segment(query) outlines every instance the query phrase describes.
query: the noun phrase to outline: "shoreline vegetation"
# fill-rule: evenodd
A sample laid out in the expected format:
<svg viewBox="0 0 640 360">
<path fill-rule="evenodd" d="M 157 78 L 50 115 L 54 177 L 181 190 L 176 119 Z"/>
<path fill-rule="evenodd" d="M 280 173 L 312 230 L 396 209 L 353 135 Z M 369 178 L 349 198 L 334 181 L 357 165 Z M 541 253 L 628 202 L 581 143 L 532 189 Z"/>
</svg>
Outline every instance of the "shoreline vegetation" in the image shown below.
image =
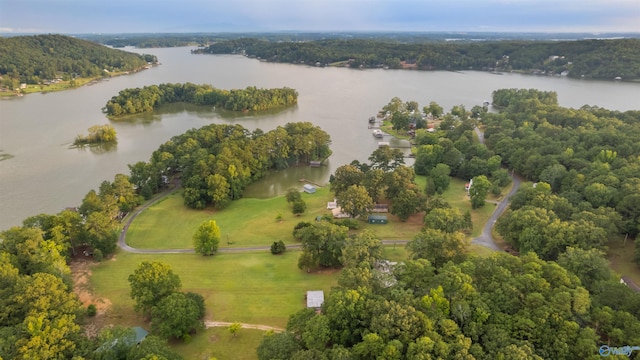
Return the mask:
<svg viewBox="0 0 640 360">
<path fill-rule="evenodd" d="M 108 101 L 103 109 L 109 118 L 115 118 L 139 113 L 150 112 L 164 104 L 176 103 L 180 102 L 198 105 L 206 105 L 220 108 L 231 111 L 245 112 L 254 111 L 263 111 L 293 106 L 297 104 L 298 92 L 288 87 L 267 89 L 258 88 L 251 86 L 244 89 L 221 90 L 207 84 L 199 85 L 190 83 L 178 84 L 168 84 L 146 86 L 142 88 L 130 88 L 122 90 Z"/>
<path fill-rule="evenodd" d="M 59 91 L 94 83 L 97 80 L 114 76 L 124 75 L 150 68 L 158 63 L 156 55 L 137 54 L 107 47 L 94 42 L 63 35 L 50 35 L 0 37 L 0 97 L 19 96 L 36 92 L 48 92 Z"/>
<path fill-rule="evenodd" d="M 77 135 L 73 143 L 73 147 L 82 147 L 86 145 L 117 144 L 117 136 L 115 128 L 109 124 L 104 125 L 94 125 L 88 129 L 88 135 Z"/>
<path fill-rule="evenodd" d="M 489 41 L 478 43 L 399 43 L 386 40 L 345 39 L 326 39 L 303 42 L 295 41 L 274 42 L 255 38 L 241 38 L 217 42 L 205 47 L 192 50 L 193 54 L 239 54 L 262 61 L 288 63 L 322 67 L 335 66 L 354 68 L 406 69 L 459 71 L 466 70 L 488 71 L 492 73 L 513 72 L 537 75 L 545 75 L 616 81 L 640 81 L 640 39 L 588 40 L 564 41 L 541 41 L 521 40 Z"/>
</svg>

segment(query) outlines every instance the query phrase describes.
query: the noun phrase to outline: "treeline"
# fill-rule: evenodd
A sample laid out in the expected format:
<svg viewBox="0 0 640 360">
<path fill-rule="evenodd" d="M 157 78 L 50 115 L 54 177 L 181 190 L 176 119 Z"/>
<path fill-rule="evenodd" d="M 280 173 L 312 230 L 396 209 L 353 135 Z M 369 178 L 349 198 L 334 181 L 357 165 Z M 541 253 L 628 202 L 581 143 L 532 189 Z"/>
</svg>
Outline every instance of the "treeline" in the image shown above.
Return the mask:
<svg viewBox="0 0 640 360">
<path fill-rule="evenodd" d="M 152 55 L 141 55 L 109 48 L 96 43 L 67 36 L 59 35 L 37 35 L 33 36 L 0 37 L 0 74 L 3 78 L 3 85 L 11 89 L 17 89 L 20 83 L 38 84 L 46 80 L 60 79 L 69 80 L 78 77 L 95 77 L 104 75 L 105 70 L 112 72 L 132 71 L 145 66 L 148 62 L 157 63 L 156 57 Z"/>
<path fill-rule="evenodd" d="M 259 89 L 251 86 L 244 89 L 221 90 L 208 85 L 197 85 L 190 83 L 184 84 L 162 84 L 121 90 L 118 95 L 110 99 L 103 110 L 110 116 L 122 116 L 152 111 L 163 104 L 182 102 L 200 105 L 214 106 L 233 111 L 260 111 L 296 105 L 298 93 L 293 89 L 289 88 Z"/>
<path fill-rule="evenodd" d="M 215 54 L 239 53 L 275 62 L 317 64 L 324 66 L 332 64 L 353 67 L 375 68 L 379 67 L 402 68 L 403 64 L 426 70 L 470 70 L 517 71 L 550 74 L 560 74 L 565 71 L 568 76 L 576 78 L 611 79 L 619 77 L 626 81 L 640 79 L 640 39 L 598 40 L 588 40 L 553 42 L 549 41 L 492 41 L 477 43 L 400 43 L 393 41 L 357 39 L 350 40 L 334 39 L 311 41 L 270 42 L 253 38 L 243 38 L 219 42 L 193 52 Z"/>
<path fill-rule="evenodd" d="M 0 305 L 3 310 L 0 319 L 0 358 L 21 360 L 34 359 L 141 359 L 149 357 L 177 360 L 181 357 L 171 352 L 165 339 L 154 336 L 147 337 L 144 342 L 132 349 L 135 334 L 133 330 L 119 327 L 102 329 L 96 337 L 88 338 L 82 328 L 85 317 L 95 315 L 95 304 L 90 304 L 86 309 L 73 291 L 72 274 L 68 264 L 73 256 L 93 254 L 94 259 L 98 261 L 115 250 L 120 219 L 143 199 L 136 193 L 127 176 L 118 173 L 113 182 L 103 181 L 98 192 L 92 190 L 84 198 L 81 207 L 74 209 L 66 209 L 55 215 L 41 214 L 24 219 L 23 224 L 0 233 Z"/>
<path fill-rule="evenodd" d="M 247 185 L 263 176 L 271 169 L 282 169 L 297 163 L 307 164 L 313 160 L 322 160 L 331 155 L 329 135 L 317 126 L 307 122 L 287 124 L 265 133 L 260 129 L 250 132 L 239 125 L 210 125 L 197 129 L 192 129 L 181 135 L 174 137 L 153 153 L 149 162 L 139 162 L 130 166 L 132 182 L 146 198 L 159 190 L 167 177 L 176 175 L 181 178 L 185 203 L 189 207 L 201 209 L 210 205 L 222 207 L 232 200 L 241 198 Z"/>
<path fill-rule="evenodd" d="M 543 259 L 556 259 L 569 246 L 587 249 L 595 248 L 604 249 L 610 237 L 618 235 L 636 237 L 640 231 L 640 111 L 621 112 L 586 106 L 580 109 L 570 109 L 557 106 L 555 94 L 531 90 L 504 89 L 494 92 L 494 101 L 505 107 L 503 112 L 482 114 L 482 122 L 486 125 L 485 136 L 487 146 L 500 156 L 504 164 L 538 185 L 521 189 L 511 201 L 511 209 L 497 222 L 497 230 L 520 252 L 535 251 Z"/>
<path fill-rule="evenodd" d="M 257 349 L 258 360 L 280 358 L 299 359 L 597 359 L 617 348 L 640 341 L 640 296 L 614 278 L 601 252 L 572 249 L 556 263 L 542 260 L 532 253 L 519 257 L 501 253 L 486 257 L 469 256 L 455 248 L 447 252 L 447 241 L 436 247 L 423 247 L 408 243 L 411 259 L 395 264 L 382 260 L 382 242 L 367 232 L 350 237 L 346 235 L 346 228 L 336 227 L 343 230 L 324 231 L 325 237 L 342 237 L 342 248 L 336 252 L 345 265 L 339 276 L 338 284 L 326 297 L 320 312 L 306 308 L 290 316 L 285 332 L 265 335 Z M 434 263 L 441 254 L 450 254 L 442 264 Z M 324 252 L 335 252 L 335 247 L 325 246 Z"/>
</svg>

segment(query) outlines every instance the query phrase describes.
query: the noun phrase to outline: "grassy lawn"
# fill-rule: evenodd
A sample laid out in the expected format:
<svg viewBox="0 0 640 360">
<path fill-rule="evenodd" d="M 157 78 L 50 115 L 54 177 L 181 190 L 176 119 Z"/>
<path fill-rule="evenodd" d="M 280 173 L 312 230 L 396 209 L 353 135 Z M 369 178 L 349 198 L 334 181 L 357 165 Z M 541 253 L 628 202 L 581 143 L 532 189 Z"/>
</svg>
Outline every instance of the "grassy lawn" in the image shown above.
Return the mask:
<svg viewBox="0 0 640 360">
<path fill-rule="evenodd" d="M 133 247 L 166 249 L 173 248 L 192 248 L 192 237 L 199 225 L 205 220 L 215 219 L 221 230 L 220 248 L 230 247 L 267 246 L 278 240 L 282 240 L 287 244 L 295 242 L 292 235 L 293 226 L 301 221 L 313 222 L 316 216 L 330 213 L 326 208 L 326 203 L 333 200 L 333 196 L 327 187 L 318 189 L 315 194 L 302 193 L 302 199 L 307 203 L 307 211 L 301 216 L 294 216 L 284 196 L 265 199 L 246 198 L 231 202 L 228 206 L 221 210 L 192 210 L 183 205 L 182 195 L 176 192 L 141 213 L 131 225 L 127 234 L 127 243 Z M 282 215 L 282 221 L 275 221 L 278 214 Z"/>
<path fill-rule="evenodd" d="M 635 252 L 634 241 L 628 238 L 625 246 L 624 241 L 624 237 L 620 236 L 609 241 L 607 255 L 610 262 L 610 266 L 618 275 L 629 277 L 636 285 L 640 285 L 640 266 L 633 261 L 633 259 Z"/>
<path fill-rule="evenodd" d="M 264 331 L 249 329 L 241 329 L 234 338 L 226 328 L 220 328 L 211 328 L 194 336 L 189 343 L 180 343 L 172 344 L 173 350 L 182 355 L 184 359 L 203 360 L 208 360 L 212 358 L 222 359 L 245 360 L 254 360 L 258 358 L 255 350 L 259 344 L 265 332 Z"/>
<path fill-rule="evenodd" d="M 313 222 L 318 215 L 331 214 L 326 208 L 326 203 L 334 198 L 328 187 L 318 188 L 315 194 L 302 193 L 302 197 L 307 205 L 307 211 L 301 216 L 294 216 L 291 212 L 291 207 L 283 196 L 266 199 L 245 198 L 232 202 L 222 210 L 195 210 L 184 207 L 181 193 L 172 193 L 140 214 L 131 225 L 127 234 L 127 242 L 130 246 L 143 249 L 148 248 L 166 249 L 179 248 L 192 248 L 192 237 L 198 226 L 205 220 L 215 219 L 221 230 L 220 248 L 228 248 L 254 246 L 270 246 L 274 241 L 282 240 L 287 244 L 295 243 L 292 233 L 293 227 L 300 221 Z M 378 225 L 361 222 L 360 229 L 371 229 L 382 239 L 412 239 L 422 226 L 422 214 L 413 215 L 408 221 L 403 223 L 395 216 L 388 214 L 389 223 L 385 225 Z M 275 221 L 278 214 L 282 215 L 282 221 Z"/>
<path fill-rule="evenodd" d="M 205 257 L 193 254 L 133 254 L 119 251 L 113 260 L 103 262 L 92 268 L 91 285 L 95 296 L 105 298 L 113 304 L 107 316 L 114 324 L 129 325 L 140 324 L 141 318 L 133 313 L 133 302 L 130 298 L 130 287 L 127 279 L 141 261 L 164 261 L 181 277 L 183 290 L 197 292 L 205 298 L 207 309 L 206 320 L 249 323 L 285 327 L 288 316 L 305 307 L 304 296 L 307 290 L 323 290 L 327 293 L 337 282 L 337 271 L 309 274 L 296 268 L 299 251 L 289 251 L 278 257 L 265 252 L 221 253 L 211 257 Z"/>
<path fill-rule="evenodd" d="M 482 207 L 478 209 L 472 209 L 470 200 L 466 192 L 465 187 L 466 181 L 456 178 L 451 178 L 450 184 L 447 190 L 442 195 L 443 197 L 452 207 L 457 208 L 463 213 L 469 210 L 471 212 L 473 227 L 472 231 L 469 237 L 474 238 L 480 235 L 485 224 L 495 209 L 496 204 L 488 202 Z M 426 186 L 426 176 L 416 176 L 416 182 L 419 188 L 424 189 Z M 491 201 L 498 200 L 489 196 L 488 200 Z M 504 189 L 503 193 L 507 193 L 509 189 Z"/>
</svg>

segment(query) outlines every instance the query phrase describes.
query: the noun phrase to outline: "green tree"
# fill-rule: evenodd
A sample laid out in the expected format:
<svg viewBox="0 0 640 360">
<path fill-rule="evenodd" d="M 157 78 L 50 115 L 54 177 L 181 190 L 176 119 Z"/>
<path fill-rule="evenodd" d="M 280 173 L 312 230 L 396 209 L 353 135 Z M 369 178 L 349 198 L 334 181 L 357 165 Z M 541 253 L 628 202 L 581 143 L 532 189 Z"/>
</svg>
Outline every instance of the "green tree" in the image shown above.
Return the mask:
<svg viewBox="0 0 640 360">
<path fill-rule="evenodd" d="M 180 290 L 181 286 L 180 278 L 174 273 L 169 265 L 165 263 L 157 261 L 151 262 L 144 260 L 128 278 L 131 288 L 131 296 L 135 303 L 135 310 L 145 314 L 149 314 L 152 308 L 158 304 L 161 300 L 171 294 Z"/>
<path fill-rule="evenodd" d="M 409 129 L 410 121 L 410 119 L 408 113 L 402 112 L 393 112 L 391 120 L 392 126 L 394 130 L 405 130 Z"/>
<path fill-rule="evenodd" d="M 427 213 L 424 218 L 424 225 L 428 228 L 439 230 L 448 233 L 452 233 L 468 229 L 469 225 L 464 215 L 460 213 L 459 209 L 455 208 L 435 208 Z"/>
<path fill-rule="evenodd" d="M 353 237 L 348 238 L 342 251 L 342 264 L 346 267 L 353 267 L 362 266 L 373 267 L 377 261 L 381 260 L 383 256 L 383 246 L 381 241 L 375 235 L 371 230 L 365 230 Z"/>
<path fill-rule="evenodd" d="M 472 208 L 475 209 L 484 206 L 491 184 L 487 177 L 483 175 L 473 177 L 473 182 L 469 190 L 469 194 L 471 199 L 472 204 Z"/>
<path fill-rule="evenodd" d="M 401 191 L 394 197 L 391 209 L 391 214 L 398 216 L 399 219 L 404 222 L 412 215 L 418 212 L 422 209 L 422 205 L 424 200 L 420 193 L 416 191 L 418 189 L 406 188 Z"/>
<path fill-rule="evenodd" d="M 300 348 L 290 332 L 282 332 L 280 333 L 267 333 L 262 339 L 256 350 L 257 356 L 259 360 L 286 359 L 290 359 Z"/>
<path fill-rule="evenodd" d="M 152 310 L 152 330 L 159 335 L 165 338 L 170 338 L 172 337 L 186 340 L 192 331 L 204 328 L 204 324 L 202 320 L 201 313 L 195 301 L 191 298 L 180 292 L 174 292 L 169 295 L 161 299 L 158 303 Z"/>
<path fill-rule="evenodd" d="M 558 264 L 574 274 L 580 278 L 582 285 L 592 292 L 595 284 L 600 281 L 608 281 L 613 277 L 609 268 L 608 262 L 603 252 L 597 249 L 592 249 L 586 250 L 572 247 L 568 247 L 565 252 L 559 255 L 558 260 Z"/>
<path fill-rule="evenodd" d="M 360 169 L 355 166 L 351 165 L 344 165 L 337 168 L 334 174 L 330 179 L 331 187 L 331 191 L 337 196 L 346 191 L 350 186 L 355 185 L 360 185 L 363 181 L 364 177 L 364 173 Z"/>
<path fill-rule="evenodd" d="M 439 163 L 430 171 L 429 175 L 432 180 L 434 184 L 435 190 L 438 194 L 442 194 L 446 190 L 448 189 L 451 180 L 450 176 L 451 172 L 451 168 L 447 165 L 443 163 Z"/>
<path fill-rule="evenodd" d="M 297 200 L 293 203 L 292 212 L 293 214 L 298 216 L 304 213 L 306 209 L 306 203 L 304 200 L 300 199 L 298 200 Z"/>
<path fill-rule="evenodd" d="M 200 224 L 193 237 L 194 247 L 196 252 L 205 256 L 209 256 L 215 254 L 217 251 L 220 239 L 220 230 L 217 225 L 215 220 L 207 220 Z"/>
<path fill-rule="evenodd" d="M 118 326 L 111 327 L 104 327 L 98 335 L 97 340 L 98 347 L 95 352 L 95 360 L 109 360 L 113 359 L 118 360 L 126 360 L 128 355 L 136 346 L 136 334 L 133 328 Z"/>
<path fill-rule="evenodd" d="M 379 169 L 386 172 L 387 171 L 395 169 L 399 166 L 404 164 L 404 153 L 399 149 L 395 149 L 387 145 L 377 148 L 370 156 L 368 160 L 371 162 L 371 167 L 374 169 Z"/>
<path fill-rule="evenodd" d="M 214 174 L 208 176 L 206 180 L 207 186 L 207 193 L 210 198 L 212 203 L 215 207 L 222 208 L 231 200 L 230 195 L 230 186 L 226 178 L 219 174 Z"/>
<path fill-rule="evenodd" d="M 302 251 L 298 265 L 300 269 L 306 268 L 308 269 L 316 266 L 331 267 L 339 267 L 341 263 L 342 250 L 346 241 L 348 228 L 343 226 L 336 225 L 326 222 L 319 222 L 310 226 L 304 227 L 298 230 L 298 235 L 302 244 Z"/>
<path fill-rule="evenodd" d="M 369 195 L 366 188 L 360 185 L 351 185 L 343 192 L 337 196 L 337 201 L 343 212 L 353 217 L 363 216 L 370 212 L 373 206 L 373 201 Z"/>
<path fill-rule="evenodd" d="M 286 199 L 288 203 L 294 203 L 297 201 L 302 200 L 301 195 L 299 190 L 295 188 L 289 188 L 287 191 L 286 195 Z"/>
<path fill-rule="evenodd" d="M 466 254 L 468 243 L 463 234 L 459 232 L 451 233 L 446 233 L 439 230 L 425 228 L 417 235 L 406 246 L 410 253 L 413 259 L 427 259 L 434 267 L 439 268 L 449 261 L 460 262 L 466 258 Z"/>
<path fill-rule="evenodd" d="M 182 360 L 182 356 L 172 351 L 165 339 L 154 335 L 148 335 L 144 340 L 135 346 L 133 346 L 127 355 L 127 360 L 154 359 L 155 356 L 159 360 L 163 359 L 170 360 Z"/>
<path fill-rule="evenodd" d="M 239 332 L 242 327 L 242 324 L 237 322 L 233 322 L 228 328 L 228 330 L 232 335 L 232 337 L 236 337 L 237 333 Z"/>
</svg>

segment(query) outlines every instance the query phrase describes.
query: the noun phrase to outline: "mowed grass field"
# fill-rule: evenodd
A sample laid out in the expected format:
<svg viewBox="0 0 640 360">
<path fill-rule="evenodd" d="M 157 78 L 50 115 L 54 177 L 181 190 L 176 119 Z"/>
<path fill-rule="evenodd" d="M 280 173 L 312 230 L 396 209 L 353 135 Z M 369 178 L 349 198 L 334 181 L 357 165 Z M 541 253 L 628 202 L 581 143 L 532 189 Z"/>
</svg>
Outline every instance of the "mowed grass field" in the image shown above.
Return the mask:
<svg viewBox="0 0 640 360">
<path fill-rule="evenodd" d="M 234 336 L 230 334 L 227 328 L 219 327 L 221 328 L 210 328 L 194 337 L 187 343 L 176 343 L 172 344 L 172 349 L 176 352 L 182 355 L 184 359 L 203 360 L 208 360 L 214 358 L 218 359 L 249 360 L 257 360 L 256 350 L 265 333 L 264 331 L 249 329 L 242 329 Z"/>
<path fill-rule="evenodd" d="M 184 206 L 181 192 L 174 192 L 144 211 L 133 221 L 125 239 L 130 246 L 143 249 L 168 249 L 193 248 L 192 237 L 198 227 L 203 221 L 212 219 L 216 221 L 221 230 L 220 248 L 231 248 L 261 246 L 269 246 L 275 241 L 281 240 L 288 244 L 296 243 L 292 233 L 293 227 L 300 221 L 313 222 L 317 216 L 332 214 L 326 208 L 326 203 L 335 199 L 327 187 L 318 188 L 315 194 L 302 193 L 302 197 L 308 206 L 306 212 L 300 216 L 292 215 L 291 207 L 283 196 L 266 199 L 246 198 L 231 202 L 225 209 L 194 210 Z M 442 196 L 454 207 L 459 208 L 463 213 L 471 209 L 473 228 L 469 238 L 479 236 L 485 223 L 495 208 L 495 204 L 489 202 L 480 209 L 472 210 L 470 201 L 464 189 L 464 180 L 452 179 L 449 189 Z M 410 240 L 421 230 L 423 219 L 423 213 L 412 215 L 406 222 L 401 222 L 395 215 L 387 214 L 390 223 L 383 225 L 372 225 L 364 221 L 360 221 L 360 229 L 370 229 L 381 239 L 397 239 Z M 415 181 L 423 188 L 427 178 L 419 176 Z M 283 216 L 280 221 L 276 220 L 277 215 Z"/>
<path fill-rule="evenodd" d="M 337 282 L 337 271 L 332 270 L 318 273 L 307 273 L 296 268 L 300 251 L 288 251 L 281 255 L 273 255 L 266 251 L 258 252 L 222 253 L 208 257 L 195 254 L 131 254 L 119 250 L 113 259 L 99 264 L 92 268 L 91 285 L 94 295 L 99 298 L 106 298 L 112 305 L 108 315 L 114 323 L 124 325 L 140 324 L 143 319 L 133 312 L 134 303 L 130 296 L 130 288 L 128 278 L 142 261 L 161 261 L 167 263 L 181 279 L 183 291 L 189 291 L 201 294 L 205 299 L 207 311 L 206 320 L 215 321 L 252 323 L 281 327 L 285 326 L 289 316 L 306 306 L 304 297 L 307 290 L 323 290 L 327 293 Z"/>
</svg>

